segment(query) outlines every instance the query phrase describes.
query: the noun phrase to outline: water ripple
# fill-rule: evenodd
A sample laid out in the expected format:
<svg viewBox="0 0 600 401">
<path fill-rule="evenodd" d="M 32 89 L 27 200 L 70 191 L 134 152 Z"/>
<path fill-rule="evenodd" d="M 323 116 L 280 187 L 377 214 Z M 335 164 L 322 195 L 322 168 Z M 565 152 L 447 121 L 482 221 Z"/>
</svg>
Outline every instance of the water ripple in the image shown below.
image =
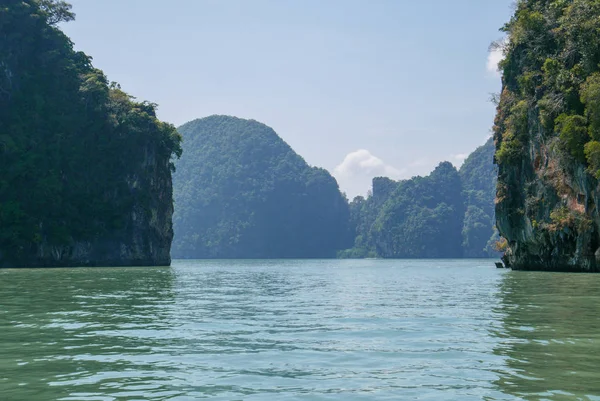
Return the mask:
<svg viewBox="0 0 600 401">
<path fill-rule="evenodd" d="M 176 261 L 172 268 L 0 270 L 0 400 L 194 400 L 208 398 L 219 400 L 385 400 L 409 399 L 430 400 L 536 400 L 597 399 L 600 359 L 600 276 L 508 272 L 494 268 L 491 261 Z"/>
</svg>

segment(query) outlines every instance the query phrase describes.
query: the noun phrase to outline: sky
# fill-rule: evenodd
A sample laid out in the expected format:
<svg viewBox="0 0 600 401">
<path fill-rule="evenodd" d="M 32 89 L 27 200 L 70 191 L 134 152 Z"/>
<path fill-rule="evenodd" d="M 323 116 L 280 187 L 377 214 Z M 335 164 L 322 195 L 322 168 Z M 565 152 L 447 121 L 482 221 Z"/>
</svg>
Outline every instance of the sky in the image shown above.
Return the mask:
<svg viewBox="0 0 600 401">
<path fill-rule="evenodd" d="M 271 127 L 311 165 L 327 168 L 336 178 L 341 188 L 351 198 L 369 191 L 372 177 L 379 176 L 401 179 L 427 174 L 442 161 L 447 160 L 459 167 L 465 157 L 489 137 L 495 110 L 489 95 L 500 91 L 500 76 L 495 68 L 502 54 L 488 52 L 490 42 L 503 38 L 499 29 L 512 15 L 511 0 L 175 0 L 169 2 L 152 0 L 70 0 L 77 19 L 61 26 L 77 48 L 92 56 L 96 67 L 104 70 L 110 80 L 119 82 L 124 90 L 138 99 L 158 103 L 158 117 L 177 126 L 193 119 L 222 114 L 257 120 Z"/>
</svg>

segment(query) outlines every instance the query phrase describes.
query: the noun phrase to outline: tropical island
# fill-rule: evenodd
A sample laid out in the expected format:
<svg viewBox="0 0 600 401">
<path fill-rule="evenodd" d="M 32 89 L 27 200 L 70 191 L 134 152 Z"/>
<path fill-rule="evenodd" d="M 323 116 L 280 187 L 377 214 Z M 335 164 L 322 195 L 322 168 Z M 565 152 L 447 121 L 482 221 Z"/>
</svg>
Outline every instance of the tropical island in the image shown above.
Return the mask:
<svg viewBox="0 0 600 401">
<path fill-rule="evenodd" d="M 173 211 L 171 173 L 173 169 L 172 158 L 181 154 L 180 137 L 175 127 L 156 118 L 156 105 L 148 102 L 138 102 L 93 66 L 88 55 L 74 50 L 72 42 L 56 25 L 74 19 L 70 4 L 55 1 L 19 0 L 0 5 L 2 39 L 0 45 L 0 195 L 0 267 L 170 265 L 170 248 L 173 235 L 171 217 Z"/>
<path fill-rule="evenodd" d="M 507 43 L 498 43 L 504 50 L 504 59 L 500 64 L 503 86 L 494 127 L 496 147 L 495 159 L 499 167 L 496 207 L 497 225 L 501 235 L 506 239 L 505 263 L 514 269 L 531 270 L 598 271 L 600 267 L 600 216 L 597 206 L 600 200 L 598 181 L 600 177 L 600 45 L 600 18 L 600 2 L 587 0 L 567 1 L 556 0 L 552 1 L 519 1 L 513 18 L 503 28 L 508 38 Z"/>
<path fill-rule="evenodd" d="M 64 0 L 1 0 L 0 9 L 0 400 L 61 400 L 320 399 L 341 400 L 440 399 L 463 400 L 545 400 L 598 399 L 600 275 L 574 273 L 600 270 L 600 0 L 529 0 L 482 2 L 472 1 L 430 2 L 262 1 L 76 2 L 77 22 L 72 7 Z M 511 13 L 502 38 L 485 48 Z"/>
<path fill-rule="evenodd" d="M 507 38 L 494 44 L 501 52 L 502 92 L 498 98 L 493 137 L 473 152 L 459 169 L 444 161 L 428 175 L 399 181 L 377 176 L 368 195 L 348 200 L 329 171 L 311 166 L 269 127 L 256 121 L 217 115 L 191 121 L 178 128 L 157 119 L 155 103 L 136 100 L 91 63 L 91 57 L 77 50 L 57 25 L 75 19 L 69 4 L 63 1 L 29 0 L 11 2 L 1 7 L 3 39 L 0 43 L 0 229 L 0 267 L 129 265 L 169 265 L 172 237 L 174 258 L 428 258 L 498 257 L 503 253 L 503 262 L 512 269 L 597 271 L 600 267 L 600 225 L 598 180 L 600 176 L 600 48 L 598 42 L 600 5 L 590 0 L 519 1 L 514 16 L 503 28 Z"/>
<path fill-rule="evenodd" d="M 496 169 L 492 163 L 491 140 L 472 154 L 458 172 L 450 163 L 442 163 L 431 175 L 397 182 L 382 176 L 373 180 L 372 194 L 349 201 L 329 172 L 309 165 L 269 127 L 256 121 L 226 116 L 213 116 L 189 122 L 177 129 L 156 119 L 156 103 L 138 102 L 91 64 L 91 57 L 73 49 L 73 44 L 57 25 L 75 19 L 69 4 L 64 2 L 31 0 L 14 2 L 2 9 L 3 30 L 11 33 L 10 40 L 2 40 L 0 87 L 0 167 L 4 173 L 0 181 L 0 267 L 64 266 L 169 265 L 171 258 L 173 195 L 171 174 L 177 169 L 174 179 L 176 205 L 174 258 L 381 258 L 483 257 L 494 256 L 493 201 Z"/>
<path fill-rule="evenodd" d="M 341 193 L 335 180 L 326 170 L 309 166 L 270 127 L 255 121 L 226 116 L 211 116 L 186 123 L 178 129 L 184 140 L 184 153 L 177 163 L 174 178 L 175 205 L 173 257 L 178 258 L 315 258 L 331 257 L 352 258 L 376 257 L 389 258 L 433 258 L 498 257 L 494 247 L 498 238 L 494 231 L 494 200 L 497 169 L 493 164 L 493 144 L 491 139 L 469 156 L 459 171 L 447 161 L 440 164 L 430 175 L 397 182 L 385 177 L 374 178 L 372 194 L 366 198 L 359 196 L 351 202 Z"/>
<path fill-rule="evenodd" d="M 256 121 L 224 116 L 213 116 L 192 121 L 179 127 L 185 146 L 185 151 L 176 165 L 177 171 L 173 178 L 176 210 L 174 217 L 175 237 L 172 254 L 177 258 L 333 258 L 337 250 L 345 247 L 350 242 L 348 203 L 340 192 L 336 181 L 326 170 L 310 166 L 298 155 L 270 128 Z"/>
</svg>

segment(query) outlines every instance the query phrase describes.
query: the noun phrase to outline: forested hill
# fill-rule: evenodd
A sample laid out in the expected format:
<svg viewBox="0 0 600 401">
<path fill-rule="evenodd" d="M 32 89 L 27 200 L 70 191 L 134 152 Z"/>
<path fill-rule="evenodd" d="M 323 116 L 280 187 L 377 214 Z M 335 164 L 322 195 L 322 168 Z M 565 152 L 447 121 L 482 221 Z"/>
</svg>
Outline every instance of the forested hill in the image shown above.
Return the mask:
<svg viewBox="0 0 600 401">
<path fill-rule="evenodd" d="M 311 167 L 298 155 L 269 127 L 253 120 L 246 120 L 228 116 L 211 116 L 186 123 L 178 129 L 184 140 L 185 152 L 177 164 L 177 171 L 174 177 L 174 191 L 176 210 L 174 217 L 175 238 L 172 251 L 175 258 L 298 258 L 335 257 L 336 251 L 351 245 L 348 228 L 348 205 L 334 178 L 324 169 Z"/>
<path fill-rule="evenodd" d="M 174 127 L 156 120 L 155 104 L 135 101 L 115 84 L 110 84 L 102 72 L 92 66 L 90 56 L 73 50 L 73 44 L 56 25 L 74 19 L 69 5 L 62 1 L 42 0 L 3 0 L 0 7 L 0 266 L 149 265 L 170 263 L 169 251 L 172 237 L 171 215 L 173 211 L 170 160 L 173 154 L 180 154 L 179 136 Z"/>
<path fill-rule="evenodd" d="M 496 169 L 493 163 L 494 146 L 491 139 L 469 156 L 458 172 L 449 162 L 441 163 L 430 175 L 397 182 L 385 177 L 374 178 L 372 194 L 368 198 L 356 197 L 350 204 L 350 225 L 355 237 L 354 247 L 339 253 L 340 257 L 429 258 L 491 257 L 496 256 L 493 245 L 497 236 L 493 227 L 493 215 L 496 177 Z"/>
<path fill-rule="evenodd" d="M 466 210 L 462 234 L 463 240 L 464 257 L 480 257 L 499 256 L 494 247 L 499 238 L 498 233 L 495 227 L 495 200 L 498 169 L 493 160 L 495 148 L 491 137 L 485 144 L 469 155 L 459 170 L 466 204 Z"/>
<path fill-rule="evenodd" d="M 464 204 L 458 171 L 448 162 L 441 163 L 428 177 L 418 177 L 398 182 L 385 178 L 374 178 L 372 194 L 366 199 L 357 196 L 350 205 L 353 225 L 356 233 L 355 248 L 341 253 L 341 257 L 363 257 L 368 256 L 390 258 L 443 258 L 462 256 L 461 239 L 462 219 L 464 215 Z"/>
</svg>

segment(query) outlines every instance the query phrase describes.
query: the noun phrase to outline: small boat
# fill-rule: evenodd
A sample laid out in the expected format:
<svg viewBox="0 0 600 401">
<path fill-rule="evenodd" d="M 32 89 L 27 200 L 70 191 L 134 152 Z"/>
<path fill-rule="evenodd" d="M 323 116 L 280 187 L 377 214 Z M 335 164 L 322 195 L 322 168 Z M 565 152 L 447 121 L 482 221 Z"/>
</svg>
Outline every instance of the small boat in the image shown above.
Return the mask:
<svg viewBox="0 0 600 401">
<path fill-rule="evenodd" d="M 505 268 L 504 264 L 501 262 L 495 262 L 496 268 Z"/>
</svg>

